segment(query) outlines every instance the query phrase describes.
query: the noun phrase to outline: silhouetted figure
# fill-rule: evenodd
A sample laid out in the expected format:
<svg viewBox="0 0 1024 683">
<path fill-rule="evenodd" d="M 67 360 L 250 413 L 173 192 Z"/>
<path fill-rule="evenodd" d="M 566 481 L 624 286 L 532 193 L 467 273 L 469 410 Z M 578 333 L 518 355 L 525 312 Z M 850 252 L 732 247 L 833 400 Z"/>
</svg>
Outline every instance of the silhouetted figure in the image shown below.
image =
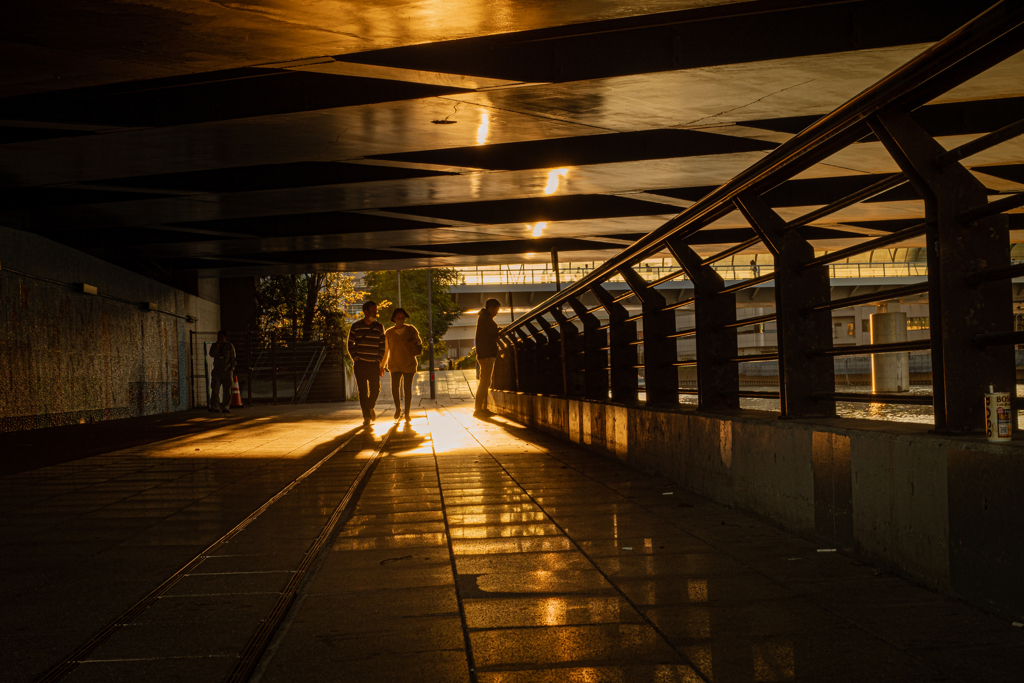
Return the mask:
<svg viewBox="0 0 1024 683">
<path fill-rule="evenodd" d="M 229 342 L 225 331 L 218 331 L 216 343 L 211 346 L 210 355 L 213 359 L 213 367 L 211 375 L 211 400 L 209 410 L 213 412 L 230 413 L 233 382 L 233 375 L 236 364 L 236 353 L 233 345 Z M 223 389 L 223 403 L 221 399 L 221 393 Z"/>
<path fill-rule="evenodd" d="M 756 259 L 751 259 L 750 264 L 751 273 L 753 278 L 757 278 L 759 275 L 759 267 L 756 262 Z"/>
<path fill-rule="evenodd" d="M 484 416 L 492 414 L 487 408 L 488 391 L 498 348 L 498 328 L 495 318 L 500 309 L 500 301 L 492 298 L 487 300 L 484 308 L 479 311 L 475 337 L 475 346 L 480 373 L 475 402 L 474 416 Z"/>
<path fill-rule="evenodd" d="M 418 357 L 424 350 L 417 328 L 404 322 L 410 317 L 403 308 L 395 308 L 391 319 L 395 324 L 385 332 L 385 366 L 391 374 L 392 394 L 395 405 L 394 419 L 398 420 L 402 415 L 401 389 L 404 389 L 405 422 L 410 422 L 411 414 L 412 385 L 418 366 Z"/>
<path fill-rule="evenodd" d="M 380 379 L 384 371 L 383 363 L 385 351 L 384 327 L 376 320 L 378 305 L 372 301 L 365 301 L 362 307 L 364 318 L 352 324 L 347 342 L 347 350 L 353 360 L 359 398 L 363 416 L 363 424 L 367 425 L 376 418 L 375 404 L 380 392 Z"/>
</svg>

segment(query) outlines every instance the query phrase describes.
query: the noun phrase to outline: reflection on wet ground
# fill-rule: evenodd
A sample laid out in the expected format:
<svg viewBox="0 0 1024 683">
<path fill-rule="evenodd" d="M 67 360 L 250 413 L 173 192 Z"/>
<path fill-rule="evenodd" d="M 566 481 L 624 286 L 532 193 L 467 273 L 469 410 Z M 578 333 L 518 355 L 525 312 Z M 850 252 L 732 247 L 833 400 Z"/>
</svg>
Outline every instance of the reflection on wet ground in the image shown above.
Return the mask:
<svg viewBox="0 0 1024 683">
<path fill-rule="evenodd" d="M 378 420 L 245 528 L 74 669 L 73 680 L 221 681 L 232 668 L 338 505 L 351 493 L 351 503 L 316 560 L 258 670 L 259 680 L 269 683 L 300 680 L 456 682 L 669 681 L 893 681 L 1018 680 L 1024 631 L 836 553 L 820 553 L 814 544 L 691 494 L 659 477 L 647 476 L 499 417 L 473 419 L 471 402 L 449 400 L 416 408 L 409 424 Z M 30 682 L 320 458 L 360 421 L 356 407 L 312 406 L 242 428 L 223 423 L 212 440 L 192 436 L 1 479 L 4 582 L 6 680 Z M 194 449 L 215 441 L 221 445 L 201 458 Z M 367 477 L 351 488 L 367 462 Z"/>
<path fill-rule="evenodd" d="M 812 544 L 684 492 L 663 479 L 646 476 L 500 418 L 473 420 L 470 405 L 452 403 L 428 410 L 412 429 L 429 437 L 434 452 L 428 457 L 398 441 L 379 466 L 310 591 L 310 602 L 330 597 L 344 613 L 359 611 L 362 631 L 300 615 L 267 667 L 268 680 L 287 681 L 291 667 L 310 661 L 345 662 L 346 680 L 384 679 L 410 668 L 418 680 L 503 682 L 568 681 L 780 681 L 945 680 L 962 670 L 924 647 L 963 632 L 964 622 L 982 624 L 987 616 L 835 554 L 823 554 Z M 447 534 L 427 533 L 424 517 L 392 518 L 384 502 L 405 503 L 413 499 L 440 503 Z M 997 638 L 1004 667 L 1024 639 L 1004 623 Z M 929 633 L 910 645 L 889 618 Z M 399 586 L 403 597 L 376 603 L 365 592 L 381 594 Z M 362 577 L 375 565 L 376 588 L 362 586 Z M 334 632 L 342 633 L 329 648 L 317 644 Z M 930 616 L 919 622 L 907 612 Z M 358 571 L 359 588 L 349 584 Z"/>
</svg>

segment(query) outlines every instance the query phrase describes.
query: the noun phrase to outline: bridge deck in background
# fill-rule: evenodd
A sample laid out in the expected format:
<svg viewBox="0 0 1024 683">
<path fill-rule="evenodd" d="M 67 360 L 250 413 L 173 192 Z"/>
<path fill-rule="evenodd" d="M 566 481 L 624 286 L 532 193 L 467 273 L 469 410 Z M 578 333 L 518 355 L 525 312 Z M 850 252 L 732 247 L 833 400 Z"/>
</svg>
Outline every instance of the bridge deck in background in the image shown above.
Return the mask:
<svg viewBox="0 0 1024 683">
<path fill-rule="evenodd" d="M 365 431 L 352 403 L 259 409 L 248 418 L 212 418 L 206 428 L 0 479 L 4 622 L 4 681 L 35 681 L 67 659 L 63 681 L 222 681 L 234 672 L 258 681 L 477 681 L 491 683 L 566 681 L 1020 681 L 1024 630 L 745 516 L 687 493 L 663 478 L 649 477 L 501 418 L 474 419 L 469 398 L 421 402 L 407 427 L 382 418 Z M 154 598 L 152 592 L 184 566 L 176 581 Z M 230 531 L 255 512 L 245 529 Z"/>
</svg>

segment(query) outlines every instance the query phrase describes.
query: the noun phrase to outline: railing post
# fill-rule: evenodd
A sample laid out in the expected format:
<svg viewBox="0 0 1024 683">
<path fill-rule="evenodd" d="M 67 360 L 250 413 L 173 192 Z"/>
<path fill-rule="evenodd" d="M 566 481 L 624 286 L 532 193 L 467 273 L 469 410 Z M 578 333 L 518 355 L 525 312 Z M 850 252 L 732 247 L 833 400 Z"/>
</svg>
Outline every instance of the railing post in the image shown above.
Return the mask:
<svg viewBox="0 0 1024 683">
<path fill-rule="evenodd" d="M 536 343 L 521 327 L 514 330 L 520 339 L 516 349 L 517 369 L 517 387 L 518 391 L 529 393 L 537 393 L 537 360 Z"/>
<path fill-rule="evenodd" d="M 868 121 L 869 125 L 924 199 L 928 227 L 926 232 L 935 424 L 936 430 L 958 432 L 981 430 L 985 423 L 979 406 L 988 386 L 1015 394 L 1014 350 L 1012 345 L 982 347 L 974 343 L 975 335 L 1013 330 L 1012 291 L 1009 279 L 967 286 L 966 277 L 978 271 L 1009 266 L 1010 258 L 1008 217 L 999 215 L 964 224 L 957 217 L 964 211 L 988 203 L 986 188 L 957 161 L 941 166 L 935 161 L 946 150 L 906 114 L 882 112 Z"/>
<path fill-rule="evenodd" d="M 624 322 L 629 316 L 624 306 L 614 301 L 614 297 L 598 283 L 594 283 L 590 288 L 606 311 L 609 317 L 610 374 L 611 400 L 618 403 L 632 404 L 636 402 L 638 397 L 637 347 L 630 343 L 637 339 L 637 326 L 635 322 Z"/>
<path fill-rule="evenodd" d="M 607 330 L 599 329 L 601 325 L 600 320 L 592 313 L 577 298 L 573 297 L 567 300 L 583 326 L 584 364 L 584 394 L 587 399 L 606 401 L 609 394 L 608 352 L 605 348 L 608 344 L 608 337 Z"/>
<path fill-rule="evenodd" d="M 545 353 L 545 367 L 543 381 L 545 388 L 545 393 L 553 395 L 566 395 L 564 376 L 564 350 L 560 332 L 541 316 L 537 320 L 541 327 L 546 338 Z"/>
<path fill-rule="evenodd" d="M 559 326 L 561 345 L 561 355 L 563 394 L 568 397 L 578 397 L 584 395 L 585 377 L 585 370 L 583 354 L 584 350 L 581 336 L 576 326 L 570 322 L 562 312 L 560 307 L 555 307 L 551 312 Z"/>
<path fill-rule="evenodd" d="M 674 364 L 677 360 L 677 348 L 676 339 L 668 337 L 675 332 L 675 311 L 664 311 L 666 302 L 662 294 L 652 287 L 648 286 L 645 280 L 631 268 L 624 266 L 617 269 L 642 303 L 643 338 L 646 402 L 652 405 L 678 405 L 678 370 Z"/>
<path fill-rule="evenodd" d="M 698 408 L 703 410 L 739 408 L 738 385 L 738 365 L 728 359 L 738 356 L 737 329 L 724 326 L 736 321 L 736 300 L 734 294 L 723 294 L 719 291 L 725 286 L 722 276 L 710 265 L 701 265 L 701 257 L 687 245 L 677 239 L 670 238 L 665 244 L 693 283 L 695 302 L 694 310 L 698 384 Z"/>
<path fill-rule="evenodd" d="M 831 297 L 828 269 L 825 265 L 802 269 L 798 267 L 814 258 L 814 247 L 795 231 L 784 232 L 785 221 L 755 193 L 743 193 L 736 198 L 735 203 L 773 256 L 775 264 L 775 295 L 780 384 L 781 417 L 835 416 L 835 400 L 820 396 L 835 392 L 834 360 L 831 356 L 811 355 L 812 350 L 832 348 L 832 330 L 831 311 L 827 309 L 812 311 L 811 307 L 829 303 Z"/>
<path fill-rule="evenodd" d="M 523 326 L 529 333 L 534 345 L 534 356 L 535 370 L 530 384 L 532 393 L 549 394 L 548 377 L 550 370 L 550 346 L 548 338 L 537 330 L 531 322 L 526 322 Z"/>
</svg>

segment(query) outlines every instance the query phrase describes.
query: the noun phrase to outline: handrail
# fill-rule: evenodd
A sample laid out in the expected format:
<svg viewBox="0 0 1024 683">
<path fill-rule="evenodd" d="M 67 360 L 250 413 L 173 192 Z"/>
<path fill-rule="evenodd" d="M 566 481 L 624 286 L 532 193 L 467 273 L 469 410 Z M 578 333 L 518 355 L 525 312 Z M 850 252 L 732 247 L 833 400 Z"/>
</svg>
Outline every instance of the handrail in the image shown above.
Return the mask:
<svg viewBox="0 0 1024 683">
<path fill-rule="evenodd" d="M 975 75 L 954 69 L 958 64 L 1024 24 L 1024 5 L 1004 0 L 989 8 L 963 26 L 808 127 L 724 184 L 592 271 L 589 275 L 563 289 L 500 330 L 499 335 L 503 336 L 593 284 L 603 282 L 621 267 L 630 265 L 662 245 L 669 237 L 685 238 L 733 210 L 733 199 L 749 190 L 767 191 L 851 143 L 863 133 L 866 120 L 901 98 L 910 98 L 916 89 L 935 85 L 937 79 L 945 73 L 951 82 L 944 85 L 947 91 Z M 775 178 L 781 172 L 786 178 Z"/>
<path fill-rule="evenodd" d="M 977 272 L 966 277 L 965 282 L 968 286 L 972 286 L 1001 279 L 1008 279 L 1024 276 L 1024 263 L 1018 263 L 1007 267 L 991 269 Z"/>
<path fill-rule="evenodd" d="M 858 245 L 833 252 L 811 260 L 800 266 L 798 270 L 804 270 L 827 264 L 874 249 L 875 247 L 898 243 L 907 239 L 925 234 L 930 224 L 926 221 L 878 238 L 869 240 Z"/>
<path fill-rule="evenodd" d="M 934 397 L 929 394 L 858 393 L 850 392 L 824 392 L 826 393 L 815 394 L 816 398 L 823 398 L 832 399 L 843 402 L 875 403 L 918 405 L 933 405 Z"/>
<path fill-rule="evenodd" d="M 1017 121 L 944 153 L 935 160 L 935 164 L 941 168 L 951 163 L 966 158 L 1016 137 L 1024 133 L 1024 118 Z"/>
<path fill-rule="evenodd" d="M 775 321 L 777 317 L 777 314 L 774 313 L 753 317 L 741 319 L 723 325 L 722 328 L 738 328 L 746 326 L 765 323 Z"/>
<path fill-rule="evenodd" d="M 782 228 L 786 231 L 802 227 L 818 219 L 829 215 L 849 206 L 871 198 L 889 190 L 893 189 L 907 182 L 906 175 L 901 172 L 891 175 L 869 186 L 848 195 L 790 221 Z"/>
<path fill-rule="evenodd" d="M 312 357 L 302 378 L 299 385 L 300 387 L 299 396 L 295 397 L 294 402 L 299 403 L 305 402 L 306 400 L 326 355 L 327 347 L 323 345 L 314 351 L 314 356 Z M 309 370 L 312 365 L 312 371 Z"/>
<path fill-rule="evenodd" d="M 882 301 L 928 292 L 930 287 L 928 281 L 909 285 L 881 290 L 868 294 L 835 299 L 819 305 L 808 307 L 806 311 L 834 310 L 847 307 Z"/>
<path fill-rule="evenodd" d="M 764 284 L 775 280 L 775 273 L 773 272 L 768 274 L 758 277 L 740 281 L 735 284 L 717 290 L 716 294 L 727 294 L 754 287 L 760 284 Z"/>
<path fill-rule="evenodd" d="M 967 210 L 958 215 L 958 218 L 962 223 L 967 224 L 983 218 L 998 214 L 1024 205 L 1024 192 L 1016 192 L 1000 199 Z"/>
<path fill-rule="evenodd" d="M 843 356 L 877 354 L 923 350 L 931 349 L 931 339 L 885 343 L 835 346 L 828 348 L 811 350 L 807 355 L 822 356 Z"/>
</svg>

